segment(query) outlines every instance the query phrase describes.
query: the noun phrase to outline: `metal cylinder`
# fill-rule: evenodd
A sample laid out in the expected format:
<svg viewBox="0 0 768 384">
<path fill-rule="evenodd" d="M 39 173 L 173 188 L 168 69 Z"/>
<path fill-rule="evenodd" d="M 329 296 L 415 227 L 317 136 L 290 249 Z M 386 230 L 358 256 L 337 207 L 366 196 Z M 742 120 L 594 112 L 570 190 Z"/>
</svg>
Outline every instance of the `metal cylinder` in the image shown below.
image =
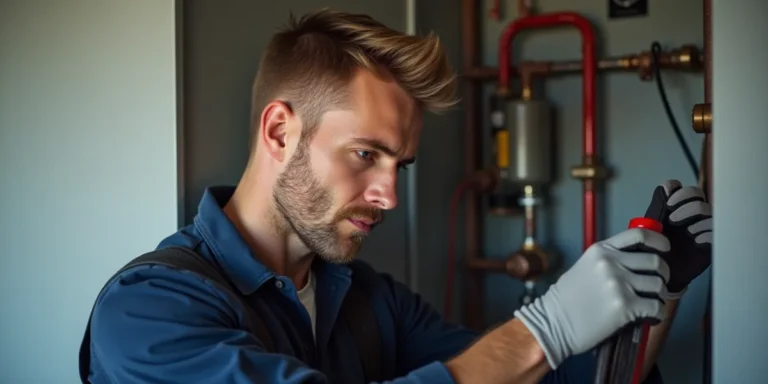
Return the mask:
<svg viewBox="0 0 768 384">
<path fill-rule="evenodd" d="M 693 130 L 697 133 L 711 133 L 712 129 L 712 109 L 710 103 L 704 103 L 702 104 L 696 104 L 693 109 L 692 114 L 692 122 Z"/>
<path fill-rule="evenodd" d="M 553 150 L 551 112 L 550 106 L 546 101 L 538 100 L 511 100 L 504 104 L 506 128 L 496 131 L 496 162 L 502 179 L 515 184 L 532 185 L 541 185 L 550 183 L 553 179 L 552 158 Z"/>
</svg>

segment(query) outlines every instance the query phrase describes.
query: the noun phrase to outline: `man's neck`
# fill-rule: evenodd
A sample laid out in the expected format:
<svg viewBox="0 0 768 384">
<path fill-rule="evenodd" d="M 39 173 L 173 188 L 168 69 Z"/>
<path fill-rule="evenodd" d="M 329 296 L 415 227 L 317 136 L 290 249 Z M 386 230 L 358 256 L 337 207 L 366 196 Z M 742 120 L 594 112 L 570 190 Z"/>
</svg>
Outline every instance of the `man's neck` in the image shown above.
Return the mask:
<svg viewBox="0 0 768 384">
<path fill-rule="evenodd" d="M 270 194 L 244 179 L 238 186 L 228 203 L 224 206 L 223 210 L 250 248 L 253 255 L 276 274 L 289 277 L 293 282 L 297 289 L 302 289 L 307 283 L 308 275 L 314 256 L 290 229 L 287 225 L 283 224 L 272 203 L 272 198 Z"/>
</svg>

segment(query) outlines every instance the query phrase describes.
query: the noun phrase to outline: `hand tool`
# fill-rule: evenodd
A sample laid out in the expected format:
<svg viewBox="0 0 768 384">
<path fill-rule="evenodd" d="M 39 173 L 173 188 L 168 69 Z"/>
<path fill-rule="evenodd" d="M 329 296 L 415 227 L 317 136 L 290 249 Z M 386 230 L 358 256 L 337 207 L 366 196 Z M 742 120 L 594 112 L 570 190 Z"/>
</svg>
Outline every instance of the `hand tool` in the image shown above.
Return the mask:
<svg viewBox="0 0 768 384">
<path fill-rule="evenodd" d="M 624 327 L 615 335 L 601 345 L 598 352 L 597 363 L 594 384 L 639 384 L 651 322 L 647 320 L 641 320 Z M 661 233 L 663 229 L 660 216 L 664 212 L 646 212 L 646 216 L 634 218 L 630 221 L 628 228 L 643 228 Z"/>
</svg>

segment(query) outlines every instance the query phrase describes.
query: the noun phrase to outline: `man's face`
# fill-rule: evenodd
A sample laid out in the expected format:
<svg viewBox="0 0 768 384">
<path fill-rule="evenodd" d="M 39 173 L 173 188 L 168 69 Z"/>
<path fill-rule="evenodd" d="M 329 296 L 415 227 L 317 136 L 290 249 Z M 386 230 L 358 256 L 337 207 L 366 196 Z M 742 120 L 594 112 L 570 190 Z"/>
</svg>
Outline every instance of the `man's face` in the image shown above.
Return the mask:
<svg viewBox="0 0 768 384">
<path fill-rule="evenodd" d="M 274 199 L 279 213 L 308 249 L 328 262 L 345 263 L 354 259 L 364 239 L 376 225 L 383 220 L 383 211 L 392 209 L 397 205 L 396 186 L 398 170 L 413 162 L 421 127 L 421 115 L 415 101 L 393 81 L 378 78 L 368 71 L 359 71 L 350 84 L 350 105 L 349 109 L 328 111 L 323 116 L 315 134 L 308 142 L 301 142 L 277 181 L 274 193 Z"/>
</svg>

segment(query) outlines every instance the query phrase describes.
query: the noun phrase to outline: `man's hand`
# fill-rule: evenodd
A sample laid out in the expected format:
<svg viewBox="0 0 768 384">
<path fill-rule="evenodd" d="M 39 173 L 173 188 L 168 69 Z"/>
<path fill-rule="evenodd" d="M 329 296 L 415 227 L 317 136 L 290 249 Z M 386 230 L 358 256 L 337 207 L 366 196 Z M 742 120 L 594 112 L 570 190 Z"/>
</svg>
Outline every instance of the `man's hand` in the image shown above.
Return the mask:
<svg viewBox="0 0 768 384">
<path fill-rule="evenodd" d="M 702 190 L 697 187 L 689 186 L 683 187 L 678 180 L 668 180 L 654 190 L 652 199 L 645 216 L 653 218 L 664 224 L 663 232 L 669 240 L 671 245 L 671 252 L 662 256 L 670 267 L 670 279 L 667 284 L 669 294 L 668 298 L 676 299 L 680 297 L 692 280 L 699 276 L 710 266 L 712 257 L 712 210 Z"/>
<path fill-rule="evenodd" d="M 589 350 L 625 325 L 641 318 L 652 318 L 662 321 L 665 315 L 664 302 L 659 298 L 667 295 L 665 282 L 669 280 L 669 267 L 658 254 L 670 251 L 670 243 L 664 235 L 640 228 L 625 231 L 609 239 L 593 244 L 567 272 L 542 296 L 530 304 L 515 312 L 515 316 L 522 321 L 540 344 L 552 369 L 557 368 L 566 358 Z M 643 249 L 651 252 L 628 252 L 621 249 Z"/>
</svg>

